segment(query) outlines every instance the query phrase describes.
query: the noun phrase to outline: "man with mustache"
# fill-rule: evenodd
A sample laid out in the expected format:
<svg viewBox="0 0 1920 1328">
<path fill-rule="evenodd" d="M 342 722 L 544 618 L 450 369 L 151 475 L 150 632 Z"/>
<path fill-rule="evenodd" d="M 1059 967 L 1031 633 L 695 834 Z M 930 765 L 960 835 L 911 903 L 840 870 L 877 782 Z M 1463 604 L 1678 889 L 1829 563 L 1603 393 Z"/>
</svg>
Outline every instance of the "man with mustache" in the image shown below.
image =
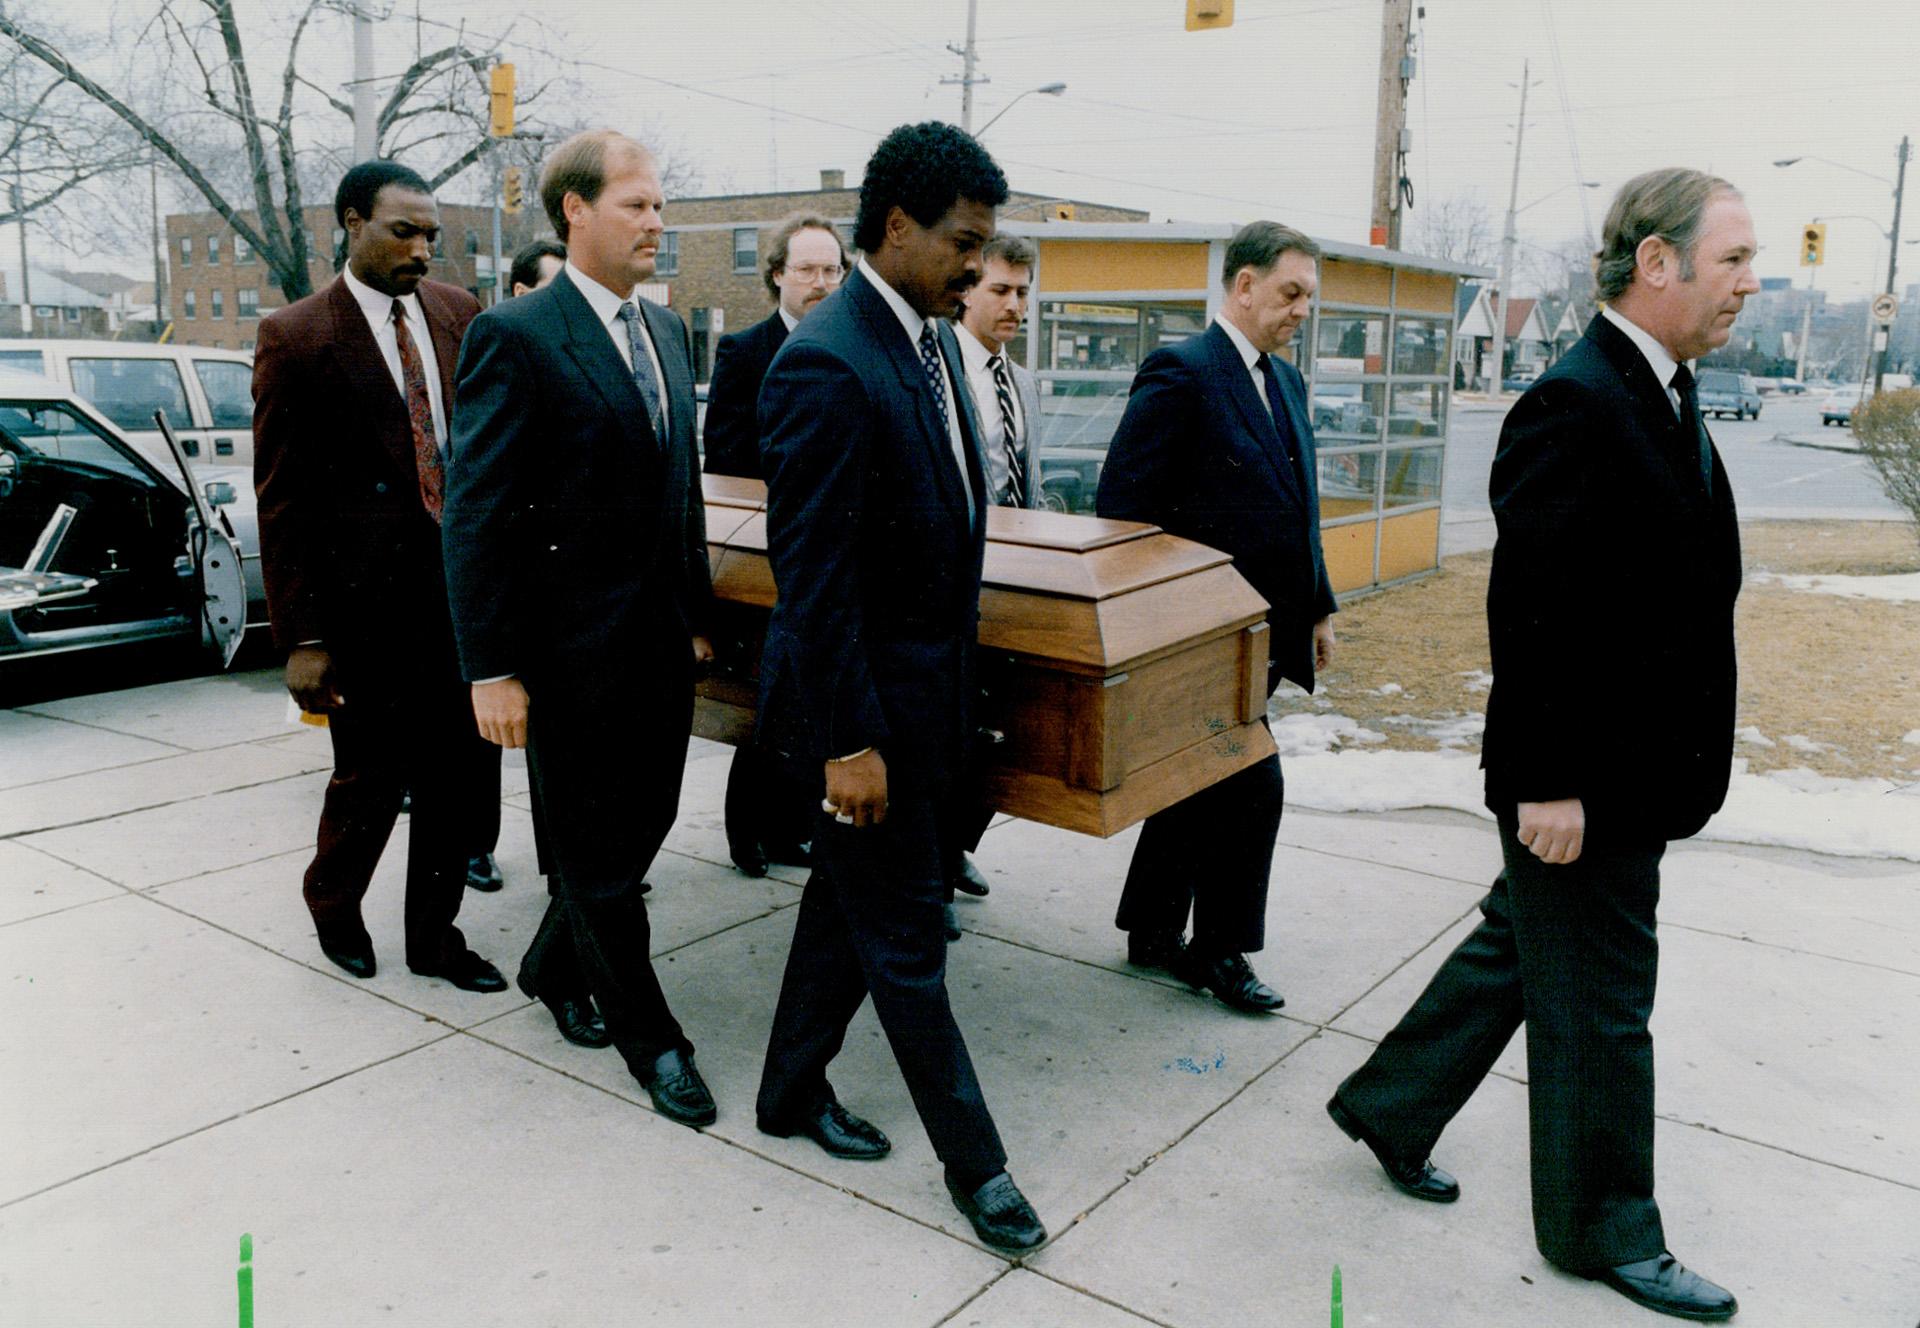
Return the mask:
<svg viewBox="0 0 1920 1328">
<path fill-rule="evenodd" d="M 1231 554 L 1235 568 L 1268 603 L 1267 695 L 1286 677 L 1309 691 L 1332 657 L 1334 601 L 1322 556 L 1314 440 L 1301 373 L 1279 355 L 1307 316 L 1317 284 L 1318 247 L 1308 235 L 1270 220 L 1244 226 L 1226 245 L 1220 313 L 1206 333 L 1153 351 L 1140 366 L 1098 486 L 1097 511 L 1102 516 L 1147 522 Z M 1283 998 L 1258 978 L 1245 954 L 1262 949 L 1270 872 L 1283 806 L 1284 785 L 1278 755 L 1272 755 L 1146 819 L 1123 888 L 1115 924 L 1127 932 L 1130 963 L 1164 969 L 1240 1011 L 1266 1014 L 1282 1008 Z M 1192 941 L 1182 936 L 1191 913 Z"/>
<path fill-rule="evenodd" d="M 1483 920 L 1447 959 L 1405 1017 L 1327 1104 L 1341 1130 L 1370 1147 L 1395 1186 L 1414 1197 L 1450 1203 L 1460 1187 L 1428 1160 L 1432 1146 L 1525 1023 L 1533 1219 L 1538 1250 L 1559 1268 L 1600 1282 L 1654 1311 L 1700 1322 L 1727 1319 L 1738 1309 L 1733 1294 L 1690 1271 L 1670 1255 L 1654 1193 L 1653 1010 L 1660 864 L 1668 841 L 1693 836 L 1723 804 L 1730 777 L 1735 696 L 1734 606 L 1742 575 L 1735 509 L 1727 478 L 1701 419 L 1690 361 L 1726 343 L 1745 296 L 1756 291 L 1754 226 L 1739 193 L 1723 179 L 1679 168 L 1645 173 L 1624 185 L 1608 213 L 1595 273 L 1601 308 L 1584 335 L 1515 405 L 1504 422 L 1489 485 L 1498 530 L 1487 603 L 1494 678 L 1483 745 L 1486 803 L 1497 818 L 1504 870 L 1481 905 Z"/>
<path fill-rule="evenodd" d="M 479 993 L 506 987 L 495 967 L 467 948 L 454 921 L 464 894 L 473 808 L 486 802 L 490 765 L 463 695 L 448 612 L 440 545 L 453 367 L 462 336 L 479 307 L 466 290 L 425 279 L 440 221 L 430 187 L 417 173 L 393 161 L 371 161 L 354 166 L 340 181 L 334 207 L 347 238 L 347 266 L 330 286 L 261 320 L 255 362 L 255 463 L 264 574 L 275 642 L 287 650 L 286 687 L 304 711 L 327 715 L 335 762 L 303 888 L 323 955 L 356 978 L 372 978 L 377 960 L 359 908 L 409 787 L 412 793 L 405 910 L 406 956 L 410 969 Z"/>
<path fill-rule="evenodd" d="M 722 337 L 717 346 L 704 426 L 704 468 L 708 473 L 764 479 L 756 404 L 769 365 L 791 331 L 842 283 L 849 259 L 838 233 L 828 217 L 800 212 L 783 220 L 770 236 L 762 279 L 777 306 L 767 318 L 742 332 Z M 806 866 L 812 800 L 783 770 L 780 757 L 751 740 L 737 746 L 729 770 L 724 803 L 724 817 L 730 857 L 746 876 L 764 876 L 770 862 Z"/>
<path fill-rule="evenodd" d="M 885 1135 L 841 1106 L 826 1073 L 858 1008 L 869 993 L 957 1206 L 983 1241 L 1001 1248 L 1029 1249 L 1045 1240 L 1044 1227 L 1005 1169 L 1007 1159 L 948 1000 L 942 923 L 950 798 L 965 776 L 988 491 L 980 455 L 980 431 L 948 319 L 980 273 L 980 255 L 1008 189 L 1002 172 L 970 134 L 930 121 L 893 130 L 866 165 L 854 238 L 863 256 L 847 284 L 795 330 L 776 357 L 760 396 L 760 426 L 768 478 L 768 547 L 778 591 L 764 652 L 761 717 L 776 744 L 811 759 L 825 792 L 813 825 L 813 872 L 802 898 L 757 1100 L 759 1129 L 778 1136 L 803 1134 L 837 1157 L 876 1160 L 891 1150 Z"/>
<path fill-rule="evenodd" d="M 610 129 L 575 134 L 554 149 L 541 170 L 541 202 L 568 255 L 562 272 L 544 287 L 498 305 L 475 320 L 460 353 L 444 544 L 460 656 L 482 736 L 505 747 L 526 746 L 564 928 L 552 914 L 520 969 L 522 988 L 545 1000 L 573 993 L 580 977 L 599 1008 L 607 1034 L 663 1116 L 691 1127 L 712 1123 L 717 1109 L 651 964 L 643 880 L 677 814 L 691 719 L 696 664 L 712 657 L 703 629 L 711 589 L 695 446 L 691 340 L 681 319 L 635 293 L 655 267 L 665 203 L 654 159 L 646 147 Z"/>
</svg>

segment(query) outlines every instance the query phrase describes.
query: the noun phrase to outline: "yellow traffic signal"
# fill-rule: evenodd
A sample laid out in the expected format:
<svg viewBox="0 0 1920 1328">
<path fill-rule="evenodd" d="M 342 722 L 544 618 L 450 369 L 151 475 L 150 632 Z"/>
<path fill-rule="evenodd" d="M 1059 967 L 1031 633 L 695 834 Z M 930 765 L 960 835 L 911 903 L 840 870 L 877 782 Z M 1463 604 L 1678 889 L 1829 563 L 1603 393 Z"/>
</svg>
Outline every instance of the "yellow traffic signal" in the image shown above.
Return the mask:
<svg viewBox="0 0 1920 1328">
<path fill-rule="evenodd" d="M 1827 227 L 1824 223 L 1814 222 L 1804 227 L 1800 261 L 1800 266 L 1818 266 L 1824 263 L 1824 245 Z"/>
<path fill-rule="evenodd" d="M 1234 0 L 1187 0 L 1185 27 L 1189 31 L 1228 27 L 1232 25 L 1234 14 Z"/>
<path fill-rule="evenodd" d="M 1075 203 L 1062 201 L 1050 204 L 1048 208 L 1048 215 L 1050 220 L 1067 221 L 1074 220 L 1076 212 Z"/>
<path fill-rule="evenodd" d="M 511 63 L 501 63 L 493 66 L 490 73 L 490 135 L 494 137 L 511 137 L 514 132 L 515 98 L 515 66 Z"/>
<path fill-rule="evenodd" d="M 522 168 L 518 166 L 509 166 L 504 170 L 502 192 L 502 210 L 509 215 L 517 215 L 521 210 L 524 202 Z"/>
</svg>

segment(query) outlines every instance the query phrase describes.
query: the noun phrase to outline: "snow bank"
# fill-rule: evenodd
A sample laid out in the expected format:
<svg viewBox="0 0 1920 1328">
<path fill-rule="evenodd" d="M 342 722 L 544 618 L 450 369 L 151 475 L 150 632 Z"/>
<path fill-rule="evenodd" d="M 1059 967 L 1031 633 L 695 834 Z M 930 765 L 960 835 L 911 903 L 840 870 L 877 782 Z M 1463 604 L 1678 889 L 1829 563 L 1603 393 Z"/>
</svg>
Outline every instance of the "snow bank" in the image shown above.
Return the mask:
<svg viewBox="0 0 1920 1328">
<path fill-rule="evenodd" d="M 1920 602 L 1920 572 L 1879 576 L 1823 575 L 1792 575 L 1761 572 L 1750 577 L 1751 583 L 1777 585 L 1787 589 L 1846 597 L 1898 602 Z"/>
</svg>

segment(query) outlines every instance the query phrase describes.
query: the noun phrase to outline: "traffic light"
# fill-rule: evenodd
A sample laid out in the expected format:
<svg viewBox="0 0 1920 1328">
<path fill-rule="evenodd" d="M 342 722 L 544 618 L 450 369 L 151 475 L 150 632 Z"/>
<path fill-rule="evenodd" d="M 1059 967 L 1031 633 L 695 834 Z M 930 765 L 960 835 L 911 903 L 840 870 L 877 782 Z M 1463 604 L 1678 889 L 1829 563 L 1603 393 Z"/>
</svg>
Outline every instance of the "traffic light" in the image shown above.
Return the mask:
<svg viewBox="0 0 1920 1328">
<path fill-rule="evenodd" d="M 492 67 L 490 73 L 490 136 L 495 137 L 511 137 L 514 132 L 515 98 L 515 66 L 511 63 L 499 63 Z"/>
<path fill-rule="evenodd" d="M 516 165 L 507 167 L 504 172 L 502 187 L 502 210 L 508 215 L 518 215 L 523 207 L 523 179 L 522 168 Z"/>
<path fill-rule="evenodd" d="M 1234 14 L 1234 0 L 1187 0 L 1185 27 L 1189 31 L 1228 27 L 1232 25 Z"/>
<path fill-rule="evenodd" d="M 1813 222 L 1804 227 L 1800 261 L 1800 266 L 1818 266 L 1823 264 L 1826 229 L 1825 223 Z"/>
<path fill-rule="evenodd" d="M 1060 201 L 1048 205 L 1047 214 L 1049 219 L 1060 221 L 1073 221 L 1076 213 L 1076 205 L 1071 202 Z"/>
</svg>

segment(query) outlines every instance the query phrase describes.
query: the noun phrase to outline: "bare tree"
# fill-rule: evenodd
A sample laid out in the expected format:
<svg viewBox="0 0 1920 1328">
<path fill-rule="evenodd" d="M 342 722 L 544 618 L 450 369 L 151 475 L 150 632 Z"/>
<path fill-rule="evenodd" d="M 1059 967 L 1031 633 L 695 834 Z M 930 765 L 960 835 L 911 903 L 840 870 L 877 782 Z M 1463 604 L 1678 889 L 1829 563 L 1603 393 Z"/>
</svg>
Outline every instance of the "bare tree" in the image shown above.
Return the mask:
<svg viewBox="0 0 1920 1328">
<path fill-rule="evenodd" d="M 1446 261 L 1477 266 L 1495 267 L 1499 257 L 1499 235 L 1491 216 L 1484 204 L 1471 195 L 1454 195 L 1436 202 L 1417 215 L 1415 243 L 1420 253 Z"/>
<path fill-rule="evenodd" d="M 87 53 L 49 22 L 0 13 L 0 37 L 55 76 L 52 87 L 134 142 L 141 163 L 150 151 L 167 163 L 260 257 L 289 302 L 311 292 L 310 253 L 304 216 L 305 201 L 317 180 L 336 176 L 345 160 L 340 144 L 350 141 L 351 105 L 304 74 L 301 49 L 317 18 L 350 11 L 350 0 L 303 0 L 285 36 L 285 57 L 266 95 L 256 93 L 254 70 L 232 0 L 160 0 L 150 21 L 132 37 L 139 58 L 119 74 L 81 67 Z M 435 189 L 457 177 L 487 154 L 488 69 L 504 37 L 471 42 L 458 32 L 441 46 L 421 51 L 394 83 L 377 117 L 377 154 L 436 164 L 423 171 Z M 298 131 L 315 122 L 310 113 L 316 100 L 345 118 L 324 120 L 340 132 L 304 144 Z M 523 119 L 553 84 L 524 84 L 518 100 Z"/>
</svg>

